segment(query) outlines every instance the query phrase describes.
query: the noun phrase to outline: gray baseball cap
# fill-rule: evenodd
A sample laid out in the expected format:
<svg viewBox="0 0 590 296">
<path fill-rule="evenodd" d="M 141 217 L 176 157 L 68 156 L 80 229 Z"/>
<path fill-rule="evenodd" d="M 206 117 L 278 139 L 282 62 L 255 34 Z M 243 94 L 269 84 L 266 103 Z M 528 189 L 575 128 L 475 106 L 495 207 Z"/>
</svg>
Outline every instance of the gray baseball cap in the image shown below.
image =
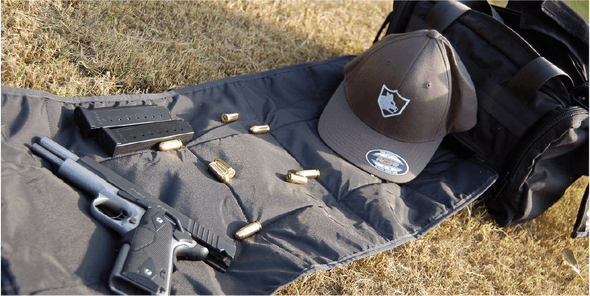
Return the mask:
<svg viewBox="0 0 590 296">
<path fill-rule="evenodd" d="M 319 135 L 328 146 L 351 163 L 376 176 L 392 182 L 403 183 L 411 181 L 422 171 L 434 154 L 446 134 L 470 130 L 476 124 L 477 112 L 477 100 L 474 86 L 469 74 L 448 40 L 435 30 L 421 30 L 408 33 L 388 35 L 351 61 L 344 68 L 345 78 L 328 103 L 320 117 L 318 128 Z"/>
</svg>

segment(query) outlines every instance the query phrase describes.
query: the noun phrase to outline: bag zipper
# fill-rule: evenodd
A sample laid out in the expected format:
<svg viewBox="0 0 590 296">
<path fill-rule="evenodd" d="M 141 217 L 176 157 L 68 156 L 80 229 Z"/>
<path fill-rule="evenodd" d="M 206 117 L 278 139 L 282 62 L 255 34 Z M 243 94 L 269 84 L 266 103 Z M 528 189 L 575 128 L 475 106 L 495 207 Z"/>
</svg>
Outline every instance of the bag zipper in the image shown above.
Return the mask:
<svg viewBox="0 0 590 296">
<path fill-rule="evenodd" d="M 580 107 L 574 106 L 563 111 L 565 112 L 560 113 L 548 122 L 544 124 L 534 132 L 532 136 L 527 140 L 525 145 L 515 162 L 514 162 L 506 172 L 504 179 L 503 185 L 499 192 L 501 192 L 508 183 L 508 179 L 512 183 L 514 175 L 511 173 L 518 168 L 524 157 L 540 137 L 541 137 L 555 126 L 564 120 L 575 116 L 583 114 L 587 112 L 587 110 Z"/>
</svg>

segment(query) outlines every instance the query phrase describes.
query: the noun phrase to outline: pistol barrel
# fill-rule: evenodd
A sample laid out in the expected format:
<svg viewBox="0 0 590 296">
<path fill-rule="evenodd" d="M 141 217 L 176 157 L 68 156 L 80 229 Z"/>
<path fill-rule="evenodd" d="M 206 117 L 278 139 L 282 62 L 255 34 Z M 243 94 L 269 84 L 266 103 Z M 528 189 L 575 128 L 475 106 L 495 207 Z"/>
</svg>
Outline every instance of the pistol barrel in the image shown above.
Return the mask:
<svg viewBox="0 0 590 296">
<path fill-rule="evenodd" d="M 53 166 L 58 167 L 59 167 L 63 164 L 64 160 L 58 157 L 54 154 L 43 147 L 36 143 L 31 147 L 32 151 L 43 158 L 50 162 Z"/>
<path fill-rule="evenodd" d="M 66 159 L 70 159 L 74 161 L 78 161 L 79 157 L 62 146 L 58 144 L 52 140 L 48 138 L 42 138 L 39 140 L 39 144 L 44 147 L 48 150 L 65 160 Z"/>
</svg>

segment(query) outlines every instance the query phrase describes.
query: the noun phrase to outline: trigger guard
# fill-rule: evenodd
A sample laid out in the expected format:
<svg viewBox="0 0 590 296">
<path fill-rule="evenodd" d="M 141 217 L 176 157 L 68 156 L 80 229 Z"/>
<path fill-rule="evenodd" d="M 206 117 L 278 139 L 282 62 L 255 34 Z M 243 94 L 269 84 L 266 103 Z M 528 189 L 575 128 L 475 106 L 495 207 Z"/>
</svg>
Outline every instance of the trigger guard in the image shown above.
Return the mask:
<svg viewBox="0 0 590 296">
<path fill-rule="evenodd" d="M 185 260 L 196 261 L 200 261 L 206 258 L 209 254 L 209 250 L 205 247 L 200 245 L 195 241 L 192 238 L 189 233 L 175 230 L 173 234 L 173 245 L 174 253 L 173 258 L 174 268 L 177 269 L 177 259 L 179 258 Z"/>
<path fill-rule="evenodd" d="M 106 196 L 101 194 L 92 201 L 92 205 L 90 208 L 91 215 L 104 225 L 116 231 L 122 236 L 137 227 L 142 216 L 142 213 L 139 213 L 135 207 L 129 203 L 121 202 L 120 198 Z M 107 215 L 99 210 L 99 206 L 104 205 L 109 208 L 119 210 L 124 213 L 124 218 L 121 220 L 117 220 Z"/>
</svg>

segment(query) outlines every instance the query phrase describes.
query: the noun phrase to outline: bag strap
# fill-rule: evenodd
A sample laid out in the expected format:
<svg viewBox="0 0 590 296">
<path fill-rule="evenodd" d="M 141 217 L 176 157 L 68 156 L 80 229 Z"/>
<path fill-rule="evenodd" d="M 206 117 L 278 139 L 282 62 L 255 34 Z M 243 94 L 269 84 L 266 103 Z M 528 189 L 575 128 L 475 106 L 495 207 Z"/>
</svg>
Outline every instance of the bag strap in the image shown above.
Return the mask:
<svg viewBox="0 0 590 296">
<path fill-rule="evenodd" d="M 580 207 L 578 214 L 577 219 L 574 225 L 574 230 L 570 237 L 574 238 L 581 238 L 589 236 L 590 220 L 589 202 L 588 201 L 589 189 L 588 185 L 587 185 Z"/>
<path fill-rule="evenodd" d="M 539 88 L 552 78 L 556 77 L 560 77 L 567 89 L 572 89 L 574 86 L 573 80 L 565 72 L 543 57 L 537 57 L 524 66 L 519 71 L 509 82 L 507 86 L 509 91 L 516 96 L 524 99 L 526 104 L 532 99 Z"/>
<path fill-rule="evenodd" d="M 527 1 L 513 0 L 509 0 L 506 6 L 507 9 L 513 10 L 522 13 L 542 14 L 545 15 L 551 19 L 560 27 L 570 34 L 579 42 L 581 42 L 587 46 L 589 42 L 589 33 L 588 22 L 565 2 L 556 0 Z"/>
<path fill-rule="evenodd" d="M 487 72 L 479 67 L 477 63 L 461 53 L 460 49 L 454 48 L 460 55 L 462 60 L 476 85 L 477 95 L 487 97 L 478 99 L 478 103 L 479 107 L 503 124 L 511 133 L 518 137 L 522 136 L 526 132 L 528 127 L 534 124 L 540 117 L 528 109 L 523 101 L 516 98 L 508 89 L 489 78 Z M 410 31 L 423 29 L 428 29 L 435 25 L 437 30 L 441 32 L 458 18 L 471 9 L 465 5 L 456 1 L 442 1 L 436 3 L 427 15 L 427 19 L 423 20 L 415 15 L 411 16 L 408 22 L 408 28 Z M 435 16 L 439 13 L 447 13 L 452 17 L 447 17 L 437 18 L 434 22 L 428 19 Z M 503 98 L 500 100 L 495 98 Z"/>
<path fill-rule="evenodd" d="M 488 77 L 487 72 L 466 56 L 462 56 L 461 59 L 471 75 L 476 86 L 477 95 L 481 97 L 477 99 L 479 107 L 504 125 L 504 127 L 517 137 L 523 136 L 529 127 L 539 120 L 539 116 L 532 111 L 520 100 L 516 97 L 504 87 Z"/>
<path fill-rule="evenodd" d="M 461 2 L 462 3 L 468 6 L 473 10 L 475 10 L 486 14 L 491 16 L 501 22 L 504 23 L 504 21 L 500 14 L 495 8 L 497 7 L 493 5 L 491 5 L 488 1 L 476 0 L 460 0 Z"/>
<path fill-rule="evenodd" d="M 532 99 L 539 88 L 552 78 L 556 77 L 560 77 L 567 89 L 572 89 L 574 85 L 573 81 L 569 75 L 543 57 L 538 57 L 527 64 L 512 78 L 508 85 L 508 90 L 516 96 L 524 99 L 525 105 Z M 467 11 L 472 10 L 469 6 L 454 0 L 437 2 L 428 13 L 426 17 L 426 23 L 428 27 L 436 30 L 442 32 Z M 411 18 L 408 26 L 411 30 L 415 30 L 425 28 L 424 24 L 416 18 Z M 387 24 L 391 22 L 393 18 L 393 11 L 387 18 L 379 32 L 376 39 L 377 40 L 381 32 Z M 503 23 L 503 22 L 497 11 L 490 6 L 493 18 Z"/>
<path fill-rule="evenodd" d="M 476 82 L 477 87 L 481 90 L 477 95 L 498 94 L 502 96 L 492 96 L 486 99 L 478 100 L 480 107 L 499 121 L 513 134 L 520 137 L 539 117 L 526 107 L 539 88 L 549 80 L 559 76 L 566 85 L 573 87 L 573 83 L 571 79 L 565 72 L 543 57 L 537 57 L 520 69 L 509 82 L 506 88 L 487 78 L 485 72 L 475 62 L 468 59 L 465 55 L 461 55 L 462 60 L 470 73 Z M 466 5 L 457 1 L 438 1 L 426 15 L 426 21 L 414 15 L 411 16 L 408 22 L 408 30 L 433 29 L 442 32 L 460 17 L 471 9 Z M 504 98 L 501 100 L 494 100 L 498 97 Z M 510 113 L 514 116 L 506 116 Z"/>
<path fill-rule="evenodd" d="M 378 32 L 373 42 L 373 44 L 379 41 L 379 39 L 383 31 L 392 21 L 393 15 L 394 15 L 394 11 L 391 11 L 385 19 L 384 22 L 378 31 Z"/>
<path fill-rule="evenodd" d="M 464 4 L 457 1 L 440 1 L 435 4 L 427 15 L 426 17 L 426 21 L 429 27 L 438 31 L 442 32 L 451 24 L 467 11 L 472 9 Z"/>
<path fill-rule="evenodd" d="M 462 60 L 472 77 L 479 82 L 478 88 L 486 91 L 478 92 L 478 96 L 489 96 L 484 99 L 478 100 L 482 109 L 493 117 L 502 122 L 509 131 L 518 136 L 522 136 L 530 125 L 538 119 L 538 115 L 531 112 L 525 106 L 534 96 L 538 89 L 551 79 L 557 77 L 561 78 L 564 85 L 573 87 L 574 83 L 569 75 L 543 57 L 537 57 L 524 66 L 512 78 L 505 87 L 485 77 L 487 73 L 473 61 L 462 55 Z M 387 34 L 403 30 L 410 31 L 425 29 L 435 29 L 442 33 L 449 26 L 460 17 L 472 8 L 454 0 L 437 2 L 428 13 L 425 21 L 411 13 L 413 6 L 412 1 L 394 1 L 394 10 L 387 17 L 373 42 L 377 42 L 383 30 L 388 26 Z M 571 235 L 573 238 L 588 237 L 590 228 L 590 217 L 587 187 L 578 212 L 578 216 Z M 573 89 L 571 94 L 576 101 L 582 100 L 579 104 L 587 108 L 588 82 L 583 85 Z M 501 23 L 504 23 L 497 11 L 491 6 L 492 17 Z M 505 98 L 502 100 L 493 100 L 497 96 Z M 580 92 L 579 98 L 575 98 L 576 92 Z M 506 116 L 506 114 L 518 114 L 518 116 Z M 400 26 L 406 23 L 405 28 Z"/>
</svg>

